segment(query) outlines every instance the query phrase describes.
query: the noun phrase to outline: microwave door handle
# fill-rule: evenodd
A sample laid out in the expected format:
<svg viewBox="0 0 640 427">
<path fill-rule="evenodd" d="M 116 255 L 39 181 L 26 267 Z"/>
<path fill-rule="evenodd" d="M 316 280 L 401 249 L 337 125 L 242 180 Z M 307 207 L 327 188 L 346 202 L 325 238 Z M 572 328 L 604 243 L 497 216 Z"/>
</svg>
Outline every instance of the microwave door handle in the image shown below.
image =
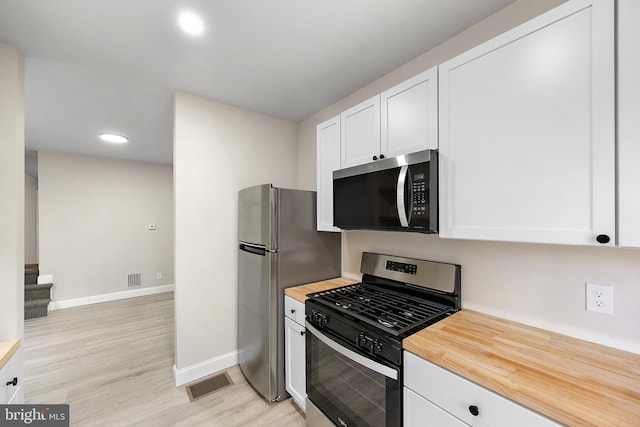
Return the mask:
<svg viewBox="0 0 640 427">
<path fill-rule="evenodd" d="M 398 177 L 397 186 L 397 208 L 399 220 L 402 227 L 408 227 L 408 221 L 405 204 L 405 185 L 408 169 L 408 164 L 401 167 Z"/>
</svg>

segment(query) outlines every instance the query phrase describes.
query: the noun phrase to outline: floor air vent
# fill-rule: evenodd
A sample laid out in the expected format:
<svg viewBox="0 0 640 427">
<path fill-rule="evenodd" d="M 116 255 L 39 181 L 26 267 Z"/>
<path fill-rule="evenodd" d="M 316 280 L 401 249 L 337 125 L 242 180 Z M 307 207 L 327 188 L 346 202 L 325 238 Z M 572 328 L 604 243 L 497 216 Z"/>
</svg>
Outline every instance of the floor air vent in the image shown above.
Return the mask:
<svg viewBox="0 0 640 427">
<path fill-rule="evenodd" d="M 130 273 L 132 274 L 128 274 L 128 287 L 140 287 L 141 285 L 141 273 Z"/>
<path fill-rule="evenodd" d="M 192 402 L 209 394 L 220 390 L 234 384 L 226 371 L 224 373 L 213 376 L 186 387 L 191 402 Z"/>
</svg>

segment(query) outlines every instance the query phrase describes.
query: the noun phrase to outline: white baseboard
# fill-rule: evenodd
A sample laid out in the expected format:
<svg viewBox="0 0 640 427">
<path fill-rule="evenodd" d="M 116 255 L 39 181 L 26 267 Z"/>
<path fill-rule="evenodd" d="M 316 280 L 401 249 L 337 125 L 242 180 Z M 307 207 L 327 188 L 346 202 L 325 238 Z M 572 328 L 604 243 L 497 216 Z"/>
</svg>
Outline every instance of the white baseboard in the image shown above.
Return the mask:
<svg viewBox="0 0 640 427">
<path fill-rule="evenodd" d="M 238 363 L 238 354 L 237 350 L 232 352 L 228 353 L 199 363 L 179 370 L 174 363 L 173 367 L 175 384 L 178 387 L 192 382 L 233 366 Z"/>
<path fill-rule="evenodd" d="M 50 302 L 49 310 L 55 310 L 81 306 L 118 300 L 137 297 L 150 295 L 167 292 L 172 292 L 175 288 L 175 284 L 171 284 L 167 285 L 164 285 L 137 289 L 93 296 Z"/>
</svg>

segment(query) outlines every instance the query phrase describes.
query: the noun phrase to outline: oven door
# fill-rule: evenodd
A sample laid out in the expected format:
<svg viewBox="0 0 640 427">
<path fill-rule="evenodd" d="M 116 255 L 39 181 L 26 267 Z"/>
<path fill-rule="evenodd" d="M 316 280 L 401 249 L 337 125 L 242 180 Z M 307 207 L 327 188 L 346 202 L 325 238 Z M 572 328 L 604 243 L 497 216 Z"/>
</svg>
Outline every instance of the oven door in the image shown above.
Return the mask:
<svg viewBox="0 0 640 427">
<path fill-rule="evenodd" d="M 390 365 L 382 364 L 360 353 L 354 346 L 350 348 L 326 335 L 307 322 L 306 327 L 306 374 L 308 398 L 337 426 L 346 427 L 356 426 L 389 427 L 401 425 L 402 392 L 400 368 Z"/>
</svg>

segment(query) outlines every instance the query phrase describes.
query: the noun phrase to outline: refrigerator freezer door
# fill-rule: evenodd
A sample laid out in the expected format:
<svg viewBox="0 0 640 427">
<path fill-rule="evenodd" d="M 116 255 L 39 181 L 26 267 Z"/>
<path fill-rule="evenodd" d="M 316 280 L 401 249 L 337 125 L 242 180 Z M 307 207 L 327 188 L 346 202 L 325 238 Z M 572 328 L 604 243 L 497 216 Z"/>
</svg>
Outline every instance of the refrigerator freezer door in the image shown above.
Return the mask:
<svg viewBox="0 0 640 427">
<path fill-rule="evenodd" d="M 340 276 L 341 270 L 341 246 L 340 233 L 316 232 L 316 193 L 311 191 L 279 189 L 278 194 L 278 250 L 279 254 L 278 277 L 279 286 L 281 290 L 291 286 L 333 278 Z"/>
<path fill-rule="evenodd" d="M 277 362 L 278 335 L 277 323 L 278 317 L 275 312 L 277 306 L 272 303 L 275 292 L 277 253 L 268 251 L 255 246 L 240 244 L 238 252 L 238 346 L 239 350 L 238 359 L 239 365 L 243 373 L 257 391 L 270 401 L 278 398 L 280 393 L 278 386 L 278 380 L 280 367 Z"/>
<path fill-rule="evenodd" d="M 251 187 L 239 191 L 238 196 L 238 240 L 242 242 L 262 245 L 268 249 L 277 249 L 276 207 L 276 189 L 269 184 Z"/>
</svg>

